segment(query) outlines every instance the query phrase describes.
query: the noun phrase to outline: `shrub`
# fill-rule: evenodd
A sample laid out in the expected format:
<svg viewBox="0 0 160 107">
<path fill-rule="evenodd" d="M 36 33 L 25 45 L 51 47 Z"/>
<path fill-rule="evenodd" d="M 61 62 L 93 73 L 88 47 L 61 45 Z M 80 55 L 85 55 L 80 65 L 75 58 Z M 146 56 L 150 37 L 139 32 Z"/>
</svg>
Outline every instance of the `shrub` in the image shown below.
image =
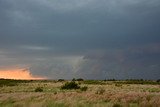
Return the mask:
<svg viewBox="0 0 160 107">
<path fill-rule="evenodd" d="M 72 81 L 76 81 L 75 77 L 74 79 L 73 77 Z"/>
<path fill-rule="evenodd" d="M 81 78 L 78 78 L 77 81 L 85 81 Z"/>
<path fill-rule="evenodd" d="M 123 107 L 121 105 L 116 103 L 116 104 L 113 105 L 113 107 Z"/>
<path fill-rule="evenodd" d="M 54 92 L 55 96 L 57 93 L 58 92 Z"/>
<path fill-rule="evenodd" d="M 115 84 L 116 87 L 122 87 L 122 84 Z"/>
<path fill-rule="evenodd" d="M 60 88 L 63 89 L 79 89 L 80 87 L 76 82 L 72 81 L 71 82 L 67 82 Z"/>
<path fill-rule="evenodd" d="M 88 87 L 86 86 L 82 87 L 81 86 L 81 91 L 87 91 Z"/>
<path fill-rule="evenodd" d="M 58 82 L 66 81 L 64 79 L 58 79 Z"/>
<path fill-rule="evenodd" d="M 160 82 L 160 79 L 158 79 L 157 82 Z"/>
<path fill-rule="evenodd" d="M 43 88 L 41 87 L 37 87 L 35 90 L 35 92 L 43 92 Z"/>
</svg>

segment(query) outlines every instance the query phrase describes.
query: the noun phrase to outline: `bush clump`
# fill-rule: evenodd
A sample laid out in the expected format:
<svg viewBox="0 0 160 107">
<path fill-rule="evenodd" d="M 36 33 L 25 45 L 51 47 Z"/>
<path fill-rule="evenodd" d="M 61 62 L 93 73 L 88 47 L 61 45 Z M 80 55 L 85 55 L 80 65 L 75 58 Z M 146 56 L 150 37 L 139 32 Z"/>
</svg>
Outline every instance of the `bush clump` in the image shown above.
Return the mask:
<svg viewBox="0 0 160 107">
<path fill-rule="evenodd" d="M 62 82 L 66 80 L 63 79 L 58 79 L 58 82 Z"/>
<path fill-rule="evenodd" d="M 60 88 L 63 89 L 80 89 L 80 87 L 76 82 L 72 81 L 71 82 L 67 82 Z"/>
<path fill-rule="evenodd" d="M 82 91 L 87 91 L 88 87 L 86 86 L 82 87 L 79 89 Z"/>
<path fill-rule="evenodd" d="M 43 88 L 41 87 L 37 87 L 35 90 L 35 92 L 43 92 Z"/>
<path fill-rule="evenodd" d="M 78 78 L 77 81 L 85 81 L 81 78 Z"/>
<path fill-rule="evenodd" d="M 160 82 L 160 79 L 159 79 L 155 82 Z"/>
</svg>

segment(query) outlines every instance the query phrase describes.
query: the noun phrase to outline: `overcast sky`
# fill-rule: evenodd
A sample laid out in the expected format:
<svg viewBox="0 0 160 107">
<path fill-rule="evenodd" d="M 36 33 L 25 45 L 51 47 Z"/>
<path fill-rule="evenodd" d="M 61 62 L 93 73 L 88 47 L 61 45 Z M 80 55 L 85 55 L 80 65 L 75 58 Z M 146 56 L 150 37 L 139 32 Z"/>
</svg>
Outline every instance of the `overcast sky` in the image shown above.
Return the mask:
<svg viewBox="0 0 160 107">
<path fill-rule="evenodd" d="M 28 68 L 33 75 L 37 75 L 44 76 L 50 79 L 57 79 L 59 78 L 70 79 L 74 77 L 88 79 L 109 79 L 113 78 L 120 79 L 140 78 L 147 79 L 156 79 L 160 78 L 160 0 L 0 0 L 0 69 L 11 68 Z"/>
</svg>

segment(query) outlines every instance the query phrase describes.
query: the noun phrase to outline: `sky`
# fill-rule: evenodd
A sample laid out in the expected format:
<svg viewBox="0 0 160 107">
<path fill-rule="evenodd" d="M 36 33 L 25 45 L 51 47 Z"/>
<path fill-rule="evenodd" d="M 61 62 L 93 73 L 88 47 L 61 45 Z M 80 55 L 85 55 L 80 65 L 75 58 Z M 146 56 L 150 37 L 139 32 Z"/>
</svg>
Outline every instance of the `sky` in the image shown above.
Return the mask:
<svg viewBox="0 0 160 107">
<path fill-rule="evenodd" d="M 57 79 L 61 78 L 66 79 L 78 78 L 91 79 L 145 79 L 160 79 L 160 0 L 0 0 L 0 78 L 9 78 L 2 75 L 8 73 L 11 79 L 16 72 L 19 72 L 19 78 L 21 78 L 21 74 L 24 73 L 28 79 L 35 78 Z"/>
</svg>

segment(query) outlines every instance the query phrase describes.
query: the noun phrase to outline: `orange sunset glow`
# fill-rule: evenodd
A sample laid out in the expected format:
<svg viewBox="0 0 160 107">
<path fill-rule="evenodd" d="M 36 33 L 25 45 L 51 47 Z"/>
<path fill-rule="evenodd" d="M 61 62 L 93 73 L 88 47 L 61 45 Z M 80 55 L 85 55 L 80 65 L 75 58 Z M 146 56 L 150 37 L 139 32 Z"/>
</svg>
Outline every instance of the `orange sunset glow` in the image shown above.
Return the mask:
<svg viewBox="0 0 160 107">
<path fill-rule="evenodd" d="M 34 80 L 47 79 L 45 77 L 35 76 L 31 74 L 29 70 L 17 69 L 12 69 L 10 70 L 0 70 L 0 78 L 9 79 L 17 79 L 30 80 Z"/>
</svg>

